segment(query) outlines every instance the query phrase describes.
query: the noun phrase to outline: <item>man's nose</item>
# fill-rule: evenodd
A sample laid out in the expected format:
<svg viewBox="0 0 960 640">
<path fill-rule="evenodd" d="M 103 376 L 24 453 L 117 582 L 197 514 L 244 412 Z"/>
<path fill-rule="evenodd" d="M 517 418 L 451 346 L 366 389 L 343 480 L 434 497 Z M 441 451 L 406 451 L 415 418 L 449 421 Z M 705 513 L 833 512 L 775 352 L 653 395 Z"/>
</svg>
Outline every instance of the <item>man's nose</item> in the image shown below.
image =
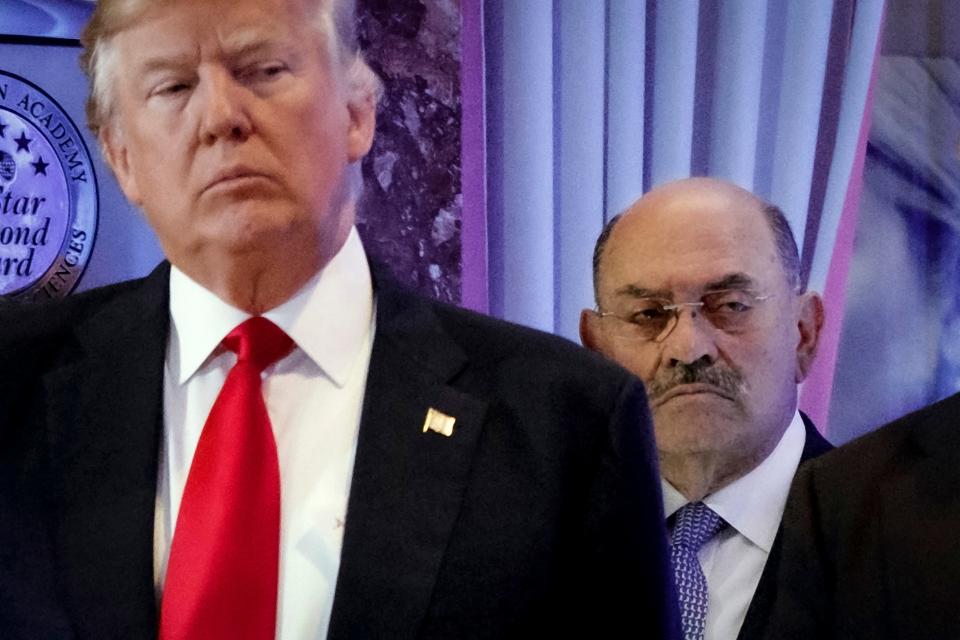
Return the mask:
<svg viewBox="0 0 960 640">
<path fill-rule="evenodd" d="M 681 307 L 678 311 L 678 316 L 675 320 L 675 325 L 668 335 L 662 341 L 662 350 L 663 359 L 670 366 L 676 366 L 680 364 L 692 364 L 699 361 L 710 365 L 718 358 L 714 336 L 715 329 L 708 319 L 704 317 L 700 309 L 695 307 Z"/>
<path fill-rule="evenodd" d="M 248 110 L 249 90 L 239 82 L 227 70 L 217 70 L 208 73 L 202 82 L 198 92 L 200 100 L 200 117 L 199 134 L 201 143 L 209 145 L 221 140 L 228 139 L 243 141 L 252 133 L 253 126 Z"/>
</svg>

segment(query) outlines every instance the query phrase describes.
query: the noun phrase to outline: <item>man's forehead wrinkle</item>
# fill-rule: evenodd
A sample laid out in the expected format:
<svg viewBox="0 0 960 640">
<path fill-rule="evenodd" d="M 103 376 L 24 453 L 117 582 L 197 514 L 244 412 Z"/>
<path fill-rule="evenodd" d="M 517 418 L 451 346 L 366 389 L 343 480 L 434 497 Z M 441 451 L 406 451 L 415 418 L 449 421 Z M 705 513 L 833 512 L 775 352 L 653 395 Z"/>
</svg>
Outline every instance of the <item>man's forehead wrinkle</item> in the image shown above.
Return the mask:
<svg viewBox="0 0 960 640">
<path fill-rule="evenodd" d="M 137 70 L 140 75 L 144 75 L 172 68 L 183 67 L 191 63 L 196 57 L 183 54 L 176 54 L 170 55 L 158 54 L 147 58 L 137 65 Z"/>
<path fill-rule="evenodd" d="M 268 49 L 286 43 L 290 40 L 289 34 L 284 30 L 275 28 L 268 28 L 264 26 L 253 26 L 224 33 L 218 33 L 218 43 L 223 54 L 229 57 L 234 57 L 264 49 Z"/>
<path fill-rule="evenodd" d="M 704 290 L 709 291 L 728 289 L 750 288 L 755 287 L 757 283 L 756 279 L 746 273 L 740 272 L 725 275 L 718 279 L 711 281 L 704 286 Z"/>
<path fill-rule="evenodd" d="M 619 296 L 627 296 L 633 298 L 668 298 L 670 294 L 669 290 L 661 289 L 652 289 L 644 287 L 634 283 L 629 283 L 616 289 L 615 294 Z"/>
<path fill-rule="evenodd" d="M 136 65 L 138 74 L 143 75 L 165 70 L 192 67 L 205 58 L 223 59 L 230 60 L 261 51 L 268 51 L 280 47 L 284 42 L 277 31 L 253 28 L 242 30 L 217 39 L 216 49 L 212 51 L 202 43 L 193 45 L 188 48 L 162 45 L 155 50 L 146 52 L 146 57 Z"/>
<path fill-rule="evenodd" d="M 698 283 L 694 285 L 700 287 L 703 292 L 708 292 L 729 289 L 748 289 L 755 288 L 757 284 L 756 279 L 745 273 L 735 272 L 718 277 L 703 284 Z M 652 288 L 636 283 L 628 283 L 614 289 L 614 295 L 619 297 L 640 298 L 655 298 L 669 300 L 674 299 L 674 290 L 667 288 Z"/>
</svg>

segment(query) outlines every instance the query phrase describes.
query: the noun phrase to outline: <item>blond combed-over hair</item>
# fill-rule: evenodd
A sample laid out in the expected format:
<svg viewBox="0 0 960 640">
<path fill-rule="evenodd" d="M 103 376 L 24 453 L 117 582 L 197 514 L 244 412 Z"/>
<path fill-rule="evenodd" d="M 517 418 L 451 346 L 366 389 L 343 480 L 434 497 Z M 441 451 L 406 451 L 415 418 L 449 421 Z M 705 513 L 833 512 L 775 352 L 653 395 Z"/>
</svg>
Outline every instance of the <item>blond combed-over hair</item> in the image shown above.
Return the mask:
<svg viewBox="0 0 960 640">
<path fill-rule="evenodd" d="M 172 4 L 175 0 L 98 0 L 94 11 L 81 36 L 84 49 L 79 62 L 89 81 L 89 90 L 86 106 L 88 128 L 100 139 L 102 130 L 110 124 L 114 113 L 114 88 L 116 69 L 119 62 L 113 39 L 118 33 L 132 26 L 149 10 Z M 286 0 L 315 3 L 315 13 L 312 23 L 325 44 L 331 59 L 343 69 L 348 100 L 379 99 L 382 90 L 380 80 L 365 61 L 357 44 L 354 9 L 354 0 Z M 203 2 L 208 0 L 189 0 L 193 2 Z"/>
</svg>

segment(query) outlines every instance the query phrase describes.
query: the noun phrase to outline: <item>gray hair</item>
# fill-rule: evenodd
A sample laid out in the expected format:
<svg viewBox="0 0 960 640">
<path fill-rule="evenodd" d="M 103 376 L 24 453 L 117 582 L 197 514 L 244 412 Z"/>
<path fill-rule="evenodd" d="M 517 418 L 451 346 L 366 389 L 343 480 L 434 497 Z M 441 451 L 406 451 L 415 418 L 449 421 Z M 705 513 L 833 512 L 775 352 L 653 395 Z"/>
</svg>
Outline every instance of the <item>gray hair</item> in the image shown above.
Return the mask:
<svg viewBox="0 0 960 640">
<path fill-rule="evenodd" d="M 803 293 L 803 287 L 801 275 L 801 266 L 798 248 L 788 220 L 782 210 L 774 204 L 762 201 L 762 212 L 773 235 L 776 249 L 787 283 L 794 292 Z M 606 222 L 597 239 L 592 256 L 592 268 L 595 302 L 599 306 L 600 276 L 600 269 L 603 254 L 614 228 L 626 211 L 622 211 Z"/>
<path fill-rule="evenodd" d="M 773 235 L 778 256 L 788 284 L 795 293 L 803 293 L 803 286 L 801 270 L 801 263 L 797 244 L 788 220 L 782 210 L 777 206 L 768 202 L 763 203 L 763 212 L 769 227 Z"/>
<path fill-rule="evenodd" d="M 80 58 L 81 67 L 89 79 L 90 88 L 86 105 L 88 126 L 95 136 L 99 136 L 104 126 L 109 124 L 113 115 L 115 73 L 118 61 L 116 48 L 112 45 L 114 36 L 136 22 L 148 8 L 159 6 L 169 0 L 99 0 L 94 11 L 81 36 L 84 50 Z M 326 43 L 332 59 L 344 68 L 347 96 L 352 101 L 371 96 L 376 103 L 382 91 L 380 80 L 365 62 L 357 43 L 355 23 L 355 0 L 308 0 L 317 4 L 313 25 Z"/>
</svg>

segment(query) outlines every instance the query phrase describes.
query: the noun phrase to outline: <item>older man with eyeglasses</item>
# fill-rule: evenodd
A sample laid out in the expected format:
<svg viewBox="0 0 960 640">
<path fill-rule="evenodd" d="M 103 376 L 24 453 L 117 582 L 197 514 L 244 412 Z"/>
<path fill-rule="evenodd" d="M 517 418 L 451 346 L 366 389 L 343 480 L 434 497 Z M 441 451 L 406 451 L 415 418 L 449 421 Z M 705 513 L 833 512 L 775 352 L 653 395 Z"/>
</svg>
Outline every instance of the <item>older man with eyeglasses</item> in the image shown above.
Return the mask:
<svg viewBox="0 0 960 640">
<path fill-rule="evenodd" d="M 655 188 L 606 225 L 597 242 L 593 263 L 596 309 L 582 311 L 580 330 L 584 345 L 613 359 L 640 377 L 647 386 L 653 415 L 674 564 L 686 639 L 716 640 L 755 638 L 766 618 L 773 593 L 773 570 L 778 554 L 777 535 L 790 483 L 800 462 L 831 448 L 797 407 L 797 384 L 805 378 L 815 355 L 823 319 L 822 298 L 802 289 L 797 246 L 782 211 L 735 185 L 712 179 L 692 177 Z"/>
</svg>

